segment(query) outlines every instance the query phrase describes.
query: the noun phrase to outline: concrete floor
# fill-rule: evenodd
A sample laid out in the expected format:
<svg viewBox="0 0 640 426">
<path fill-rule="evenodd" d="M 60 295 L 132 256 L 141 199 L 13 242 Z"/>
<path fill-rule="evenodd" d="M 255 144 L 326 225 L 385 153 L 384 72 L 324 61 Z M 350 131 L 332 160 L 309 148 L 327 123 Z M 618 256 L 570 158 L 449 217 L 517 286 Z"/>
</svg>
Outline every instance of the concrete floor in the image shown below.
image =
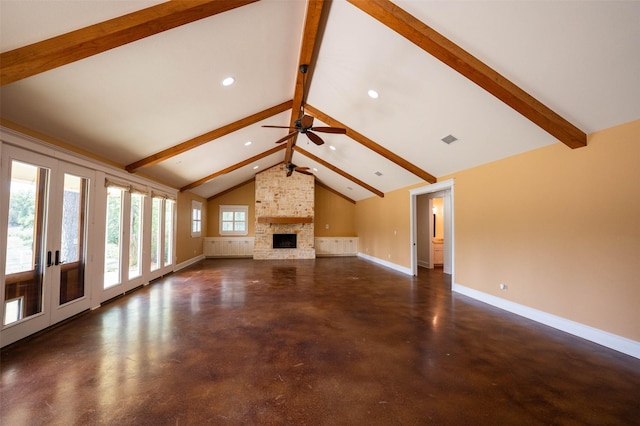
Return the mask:
<svg viewBox="0 0 640 426">
<path fill-rule="evenodd" d="M 207 260 L 160 280 L 46 332 L 3 349 L 1 361 L 1 425 L 204 425 L 587 425 L 631 425 L 640 422 L 640 360 L 622 354 L 450 292 L 450 275 L 421 269 L 419 277 L 410 277 L 356 258 L 321 258 L 311 261 Z"/>
</svg>

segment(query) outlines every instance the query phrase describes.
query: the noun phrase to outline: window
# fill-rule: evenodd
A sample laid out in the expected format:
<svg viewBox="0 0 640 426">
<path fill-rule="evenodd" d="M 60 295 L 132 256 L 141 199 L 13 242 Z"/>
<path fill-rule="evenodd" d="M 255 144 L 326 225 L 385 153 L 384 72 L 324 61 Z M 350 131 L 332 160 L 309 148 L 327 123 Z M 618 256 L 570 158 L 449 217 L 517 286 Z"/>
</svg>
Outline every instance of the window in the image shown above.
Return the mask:
<svg viewBox="0 0 640 426">
<path fill-rule="evenodd" d="M 197 201 L 192 201 L 192 226 L 191 237 L 197 237 L 201 236 L 202 228 L 202 203 Z"/>
<path fill-rule="evenodd" d="M 220 205 L 220 235 L 248 235 L 248 206 L 234 205 Z"/>
<path fill-rule="evenodd" d="M 142 275 L 143 221 L 144 213 L 143 209 L 144 203 L 144 196 L 140 193 L 132 193 L 130 200 L 130 223 L 129 246 L 129 279 L 133 279 Z"/>
<path fill-rule="evenodd" d="M 123 197 L 124 191 L 120 188 L 113 186 L 107 187 L 107 220 L 105 246 L 104 289 L 108 288 L 121 283 L 120 265 L 122 241 L 122 215 Z"/>
<path fill-rule="evenodd" d="M 151 265 L 150 270 L 153 271 L 160 269 L 162 257 L 161 253 L 162 247 L 161 231 L 162 229 L 162 208 L 163 198 L 153 197 L 152 201 L 151 222 L 152 220 L 151 231 Z"/>
<path fill-rule="evenodd" d="M 173 200 L 165 199 L 164 236 L 164 266 L 173 264 L 173 229 L 174 207 L 175 203 Z"/>
</svg>

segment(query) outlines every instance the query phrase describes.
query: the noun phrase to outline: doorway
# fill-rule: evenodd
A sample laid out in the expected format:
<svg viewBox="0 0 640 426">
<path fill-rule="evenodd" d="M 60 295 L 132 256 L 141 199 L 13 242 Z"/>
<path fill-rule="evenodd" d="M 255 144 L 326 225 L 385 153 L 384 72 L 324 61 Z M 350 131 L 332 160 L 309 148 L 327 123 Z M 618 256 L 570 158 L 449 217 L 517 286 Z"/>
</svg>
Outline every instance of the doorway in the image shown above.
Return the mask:
<svg viewBox="0 0 640 426">
<path fill-rule="evenodd" d="M 442 182 L 411 190 L 411 271 L 413 275 L 418 275 L 418 266 L 433 268 L 435 262 L 434 255 L 434 249 L 441 247 L 443 272 L 453 275 L 454 267 L 454 218 L 453 188 L 455 182 L 451 179 Z M 434 202 L 434 200 L 442 198 L 442 203 Z M 437 231 L 441 225 L 440 235 Z M 435 212 L 434 209 L 442 209 Z M 438 225 L 438 221 L 443 222 Z"/>
<path fill-rule="evenodd" d="M 2 181 L 8 183 L 0 198 L 0 220 L 5 231 L 0 235 L 0 258 L 3 264 L 0 299 L 2 312 L 0 337 L 2 347 L 90 308 L 90 288 L 87 284 L 87 249 L 89 241 L 89 222 L 94 171 L 53 158 L 17 148 L 7 146 L 2 152 Z"/>
</svg>

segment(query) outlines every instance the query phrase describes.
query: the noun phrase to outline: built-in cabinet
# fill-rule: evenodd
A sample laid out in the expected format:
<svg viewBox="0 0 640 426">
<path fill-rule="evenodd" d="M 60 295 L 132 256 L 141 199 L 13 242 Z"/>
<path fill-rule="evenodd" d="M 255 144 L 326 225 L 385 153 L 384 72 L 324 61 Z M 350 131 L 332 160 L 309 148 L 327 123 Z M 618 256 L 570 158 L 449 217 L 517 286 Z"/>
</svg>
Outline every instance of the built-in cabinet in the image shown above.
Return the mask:
<svg viewBox="0 0 640 426">
<path fill-rule="evenodd" d="M 433 264 L 436 265 L 443 265 L 444 263 L 444 243 L 442 239 L 440 238 L 434 238 L 433 243 Z"/>
<path fill-rule="evenodd" d="M 204 240 L 204 255 L 207 257 L 253 257 L 254 245 L 254 237 L 206 237 Z"/>
<path fill-rule="evenodd" d="M 254 245 L 254 237 L 206 237 L 204 240 L 204 253 L 205 257 L 253 257 Z M 315 248 L 317 256 L 356 256 L 358 253 L 358 237 L 319 237 L 315 239 Z"/>
<path fill-rule="evenodd" d="M 316 237 L 315 242 L 316 256 L 356 256 L 358 252 L 358 237 Z"/>
</svg>

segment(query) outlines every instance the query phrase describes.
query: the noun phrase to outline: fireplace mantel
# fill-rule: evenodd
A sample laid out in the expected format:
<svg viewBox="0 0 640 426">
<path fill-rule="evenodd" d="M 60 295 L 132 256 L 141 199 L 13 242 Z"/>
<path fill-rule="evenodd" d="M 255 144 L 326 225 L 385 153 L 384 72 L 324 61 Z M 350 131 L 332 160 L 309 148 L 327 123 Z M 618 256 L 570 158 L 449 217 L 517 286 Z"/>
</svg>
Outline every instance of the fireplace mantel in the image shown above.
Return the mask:
<svg viewBox="0 0 640 426">
<path fill-rule="evenodd" d="M 313 217 L 283 217 L 279 216 L 273 217 L 266 216 L 268 217 L 258 217 L 258 223 L 269 224 L 290 224 L 309 223 L 313 223 Z"/>
</svg>

